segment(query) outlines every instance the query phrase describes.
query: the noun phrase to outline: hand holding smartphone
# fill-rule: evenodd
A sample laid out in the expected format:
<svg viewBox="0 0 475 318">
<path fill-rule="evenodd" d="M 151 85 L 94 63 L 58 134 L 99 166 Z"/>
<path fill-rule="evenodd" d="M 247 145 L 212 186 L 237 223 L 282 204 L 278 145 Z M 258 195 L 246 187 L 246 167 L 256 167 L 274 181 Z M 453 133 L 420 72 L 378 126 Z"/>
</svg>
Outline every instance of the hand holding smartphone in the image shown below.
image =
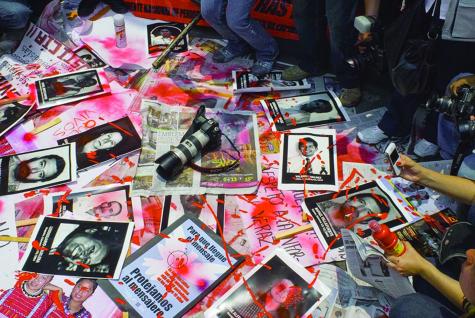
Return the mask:
<svg viewBox="0 0 475 318">
<path fill-rule="evenodd" d="M 395 143 L 391 142 L 387 147 L 385 151 L 385 153 L 393 170 L 395 175 L 399 176 L 401 172 L 401 169 L 397 164 L 400 158 L 400 156 L 397 150 Z"/>
</svg>

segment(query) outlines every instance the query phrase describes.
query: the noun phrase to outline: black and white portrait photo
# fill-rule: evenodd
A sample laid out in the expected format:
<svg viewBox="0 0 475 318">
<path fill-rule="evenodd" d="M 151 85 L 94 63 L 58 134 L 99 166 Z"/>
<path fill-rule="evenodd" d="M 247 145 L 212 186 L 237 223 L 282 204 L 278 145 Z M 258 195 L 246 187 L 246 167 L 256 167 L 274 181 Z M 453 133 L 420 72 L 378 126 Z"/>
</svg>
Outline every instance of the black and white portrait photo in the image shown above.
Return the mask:
<svg viewBox="0 0 475 318">
<path fill-rule="evenodd" d="M 78 49 L 74 51 L 78 56 L 92 68 L 100 68 L 108 65 L 100 58 L 100 57 L 87 46 L 82 46 L 78 48 Z"/>
<path fill-rule="evenodd" d="M 285 251 L 281 250 L 280 253 L 273 252 L 264 260 L 246 275 L 246 283 L 253 292 L 252 296 L 241 281 L 214 303 L 212 307 L 205 312 L 205 317 L 216 317 L 220 318 L 231 317 L 274 317 L 306 317 L 326 296 L 329 290 L 321 284 L 315 284 L 313 288 L 309 283 L 313 276 L 288 255 Z"/>
<path fill-rule="evenodd" d="M 140 149 L 141 145 L 141 139 L 129 118 L 130 117 L 124 117 L 118 120 L 100 125 L 79 134 L 67 137 L 67 138 L 58 140 L 58 144 L 76 142 L 76 150 L 78 170 L 82 170 L 92 166 L 112 160 L 136 150 Z"/>
<path fill-rule="evenodd" d="M 322 129 L 318 130 L 300 129 L 294 133 L 284 134 L 281 137 L 281 161 L 279 177 L 279 189 L 288 190 L 303 190 L 305 188 L 309 190 L 324 190 L 335 191 L 337 187 L 336 147 L 333 147 L 336 134 L 334 130 Z"/>
<path fill-rule="evenodd" d="M 13 103 L 1 106 L 0 109 L 0 136 L 1 136 L 12 128 L 21 121 L 22 117 L 23 119 L 33 107 L 33 105 L 23 105 L 14 101 Z"/>
<path fill-rule="evenodd" d="M 12 155 L 4 157 L 0 157 L 0 194 L 4 195 L 23 192 L 42 188 L 71 182 L 76 180 L 77 170 L 75 159 L 75 144 L 56 147 Z"/>
<path fill-rule="evenodd" d="M 154 54 L 164 50 L 169 46 L 182 31 L 185 27 L 184 24 L 174 23 L 165 23 L 164 22 L 147 25 L 147 29 L 148 49 L 149 54 Z M 174 49 L 173 52 L 183 52 L 187 50 L 188 41 L 186 35 Z"/>
<path fill-rule="evenodd" d="M 317 226 L 320 230 L 318 234 L 324 236 L 320 239 L 328 244 L 330 244 L 340 232 L 341 228 L 347 228 L 366 237 L 370 235 L 369 223 L 372 219 L 385 224 L 390 228 L 407 223 L 412 218 L 404 213 L 404 209 L 392 195 L 378 181 L 373 181 L 359 186 L 348 191 L 342 191 L 335 198 L 333 193 L 306 198 L 303 206 L 312 216 Z M 342 246 L 339 243 L 334 245 L 335 247 Z"/>
<path fill-rule="evenodd" d="M 45 198 L 45 210 L 51 213 L 58 211 L 61 217 L 76 219 L 108 221 L 128 221 L 132 219 L 133 213 L 132 203 L 129 194 L 130 190 L 128 185 L 112 187 L 107 186 L 91 188 L 83 191 L 73 192 L 64 197 L 64 193 L 55 193 L 50 195 Z"/>
<path fill-rule="evenodd" d="M 259 78 L 248 71 L 232 71 L 233 79 L 233 93 L 245 93 L 275 91 L 308 89 L 312 87 L 306 79 L 298 81 L 292 81 L 282 80 L 282 71 L 273 71 L 261 78 Z"/>
<path fill-rule="evenodd" d="M 38 245 L 30 244 L 22 259 L 22 268 L 26 271 L 57 275 L 103 278 L 117 278 L 120 273 L 130 242 L 134 224 L 130 222 L 98 222 L 49 217 L 41 217 L 32 235 L 32 240 L 36 241 Z"/>
<path fill-rule="evenodd" d="M 34 85 L 38 104 L 38 108 L 45 108 L 64 104 L 98 95 L 105 94 L 110 92 L 110 88 L 105 76 L 105 73 L 101 70 L 92 69 L 90 70 L 82 71 L 61 75 L 44 78 L 36 81 Z"/>
<path fill-rule="evenodd" d="M 314 94 L 274 99 L 263 99 L 261 103 L 268 117 L 269 121 L 275 123 L 272 128 L 279 131 L 289 130 L 302 127 L 308 127 L 340 122 L 348 121 L 349 117 L 339 101 L 336 97 L 333 92 L 322 92 Z"/>
</svg>

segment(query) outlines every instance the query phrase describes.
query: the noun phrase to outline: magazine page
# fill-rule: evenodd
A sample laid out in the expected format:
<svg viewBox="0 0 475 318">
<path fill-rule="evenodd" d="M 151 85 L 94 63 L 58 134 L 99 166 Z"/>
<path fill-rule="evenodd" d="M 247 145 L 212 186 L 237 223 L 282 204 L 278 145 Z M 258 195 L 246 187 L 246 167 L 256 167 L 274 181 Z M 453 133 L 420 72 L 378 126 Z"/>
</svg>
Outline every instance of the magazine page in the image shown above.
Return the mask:
<svg viewBox="0 0 475 318">
<path fill-rule="evenodd" d="M 205 313 L 205 317 L 236 317 L 247 318 L 264 316 L 269 317 L 283 316 L 294 317 L 305 317 L 313 312 L 328 295 L 330 291 L 322 282 L 289 256 L 285 251 L 276 248 L 273 253 L 269 254 L 261 263 L 243 277 L 241 281 L 232 288 L 209 308 Z"/>
<path fill-rule="evenodd" d="M 381 182 L 377 180 L 335 194 L 331 193 L 306 198 L 302 206 L 306 212 L 312 216 L 311 222 L 324 247 L 334 249 L 342 246 L 342 242 L 340 239 L 340 229 L 347 228 L 365 237 L 369 236 L 371 232 L 368 225 L 369 221 L 373 219 L 385 224 L 393 230 L 400 228 L 417 217 L 410 213 L 410 210 L 401 197 L 387 190 Z"/>
<path fill-rule="evenodd" d="M 38 273 L 81 277 L 118 279 L 130 243 L 134 222 L 104 222 L 77 220 L 41 216 L 38 221 L 20 265 L 21 270 Z"/>
<path fill-rule="evenodd" d="M 186 214 L 170 226 L 166 230 L 139 249 L 128 258 L 118 280 L 101 281 L 100 284 L 119 307 L 134 316 L 147 318 L 166 317 L 181 317 L 200 300 L 216 287 L 218 283 L 231 273 L 242 260 L 234 258 L 235 252 L 228 247 L 221 239 L 196 218 Z"/>
<path fill-rule="evenodd" d="M 63 44 L 59 42 L 50 35 L 32 23 L 31 22 L 21 42 L 15 52 L 11 54 L 7 54 L 0 57 L 0 99 L 9 98 L 11 94 L 20 95 L 24 95 L 29 93 L 29 83 L 34 80 L 50 74 L 57 74 L 69 72 L 88 67 L 86 63 L 73 52 Z"/>
<path fill-rule="evenodd" d="M 394 298 L 395 298 L 415 292 L 409 279 L 401 275 L 395 270 L 387 265 L 388 262 L 382 254 L 378 255 L 375 253 L 369 254 L 365 260 L 360 257 L 358 246 L 360 247 L 365 244 L 355 233 L 343 228 L 341 232 L 347 256 L 346 261 L 348 270 L 357 278 L 368 283 Z M 360 243 L 356 244 L 357 240 Z"/>
<path fill-rule="evenodd" d="M 195 108 L 175 106 L 171 107 L 157 102 L 143 100 L 142 104 L 143 126 L 142 150 L 133 184 L 133 195 L 200 194 L 206 192 L 212 194 L 245 194 L 254 192 L 261 177 L 260 149 L 258 139 L 257 119 L 254 113 L 240 111 L 232 112 L 207 110 L 206 117 L 214 119 L 218 122 L 221 132 L 229 138 L 240 152 L 239 166 L 235 169 L 217 174 L 207 174 L 198 172 L 187 165 L 175 178 L 167 181 L 161 178 L 156 171 L 157 165 L 154 161 L 164 154 L 177 147 L 184 134 L 188 131 L 196 114 Z M 236 158 L 237 153 L 227 138 L 221 135 L 221 146 L 219 150 L 207 153 L 201 158 L 197 157 L 193 159 L 194 163 L 205 167 L 221 167 L 230 163 Z"/>
<path fill-rule="evenodd" d="M 305 127 L 312 127 L 340 122 L 349 121 L 350 119 L 340 101 L 332 91 L 324 91 L 305 95 L 301 95 L 289 97 L 272 99 L 265 99 L 261 100 L 261 104 L 267 116 L 269 122 L 274 123 L 271 127 L 273 131 L 282 131 Z"/>
<path fill-rule="evenodd" d="M 402 240 L 408 241 L 416 250 L 418 252 L 425 257 L 438 257 L 441 242 L 445 233 L 450 226 L 458 222 L 458 219 L 456 213 L 449 209 L 444 209 L 444 210 L 434 214 L 424 216 L 424 218 L 406 226 L 399 230 L 395 231 L 395 234 Z"/>
<path fill-rule="evenodd" d="M 279 168 L 279 181 L 278 188 L 282 190 L 315 190 L 338 191 L 337 181 L 338 177 L 337 156 L 337 150 L 334 146 L 336 142 L 336 131 L 332 129 L 317 129 L 301 128 L 290 133 L 281 135 L 281 145 L 280 149 L 281 157 Z"/>
<path fill-rule="evenodd" d="M 233 94 L 247 93 L 264 92 L 276 91 L 295 90 L 310 89 L 311 85 L 306 79 L 298 81 L 287 81 L 282 79 L 282 71 L 273 71 L 261 78 L 257 77 L 248 71 L 238 71 L 232 70 L 233 84 Z"/>
</svg>

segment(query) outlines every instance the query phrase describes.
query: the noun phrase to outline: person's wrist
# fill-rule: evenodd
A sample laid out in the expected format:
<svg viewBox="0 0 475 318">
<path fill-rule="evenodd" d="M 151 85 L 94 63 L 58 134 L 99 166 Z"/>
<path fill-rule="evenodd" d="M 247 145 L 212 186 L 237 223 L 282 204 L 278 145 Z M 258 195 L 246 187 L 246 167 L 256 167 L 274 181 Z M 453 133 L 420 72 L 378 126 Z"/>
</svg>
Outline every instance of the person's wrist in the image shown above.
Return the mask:
<svg viewBox="0 0 475 318">
<path fill-rule="evenodd" d="M 423 279 L 427 280 L 430 275 L 431 272 L 435 267 L 431 262 L 426 259 L 421 257 L 422 259 L 421 266 L 419 270 L 418 275 L 422 277 Z"/>
<path fill-rule="evenodd" d="M 420 170 L 418 174 L 419 178 L 420 179 L 416 182 L 422 185 L 426 186 L 430 184 L 434 181 L 434 171 L 430 169 L 428 169 L 422 166 L 420 166 Z"/>
</svg>

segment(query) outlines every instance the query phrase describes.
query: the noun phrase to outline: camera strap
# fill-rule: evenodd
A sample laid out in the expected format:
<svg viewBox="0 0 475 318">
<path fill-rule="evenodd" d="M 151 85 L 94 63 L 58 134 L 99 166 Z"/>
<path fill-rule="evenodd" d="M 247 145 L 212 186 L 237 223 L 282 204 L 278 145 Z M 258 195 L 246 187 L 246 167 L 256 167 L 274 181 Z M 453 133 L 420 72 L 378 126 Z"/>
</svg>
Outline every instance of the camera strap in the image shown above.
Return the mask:
<svg viewBox="0 0 475 318">
<path fill-rule="evenodd" d="M 226 135 L 222 133 L 220 134 L 225 137 L 236 152 L 238 156 L 236 157 L 232 155 L 227 151 L 221 151 L 224 153 L 228 154 L 233 160 L 233 162 L 224 166 L 220 167 L 203 167 L 196 164 L 190 161 L 188 164 L 191 168 L 199 172 L 207 174 L 218 174 L 230 171 L 235 169 L 239 166 L 240 162 L 241 155 L 240 152 L 236 146 L 230 139 L 227 135 Z"/>
</svg>

